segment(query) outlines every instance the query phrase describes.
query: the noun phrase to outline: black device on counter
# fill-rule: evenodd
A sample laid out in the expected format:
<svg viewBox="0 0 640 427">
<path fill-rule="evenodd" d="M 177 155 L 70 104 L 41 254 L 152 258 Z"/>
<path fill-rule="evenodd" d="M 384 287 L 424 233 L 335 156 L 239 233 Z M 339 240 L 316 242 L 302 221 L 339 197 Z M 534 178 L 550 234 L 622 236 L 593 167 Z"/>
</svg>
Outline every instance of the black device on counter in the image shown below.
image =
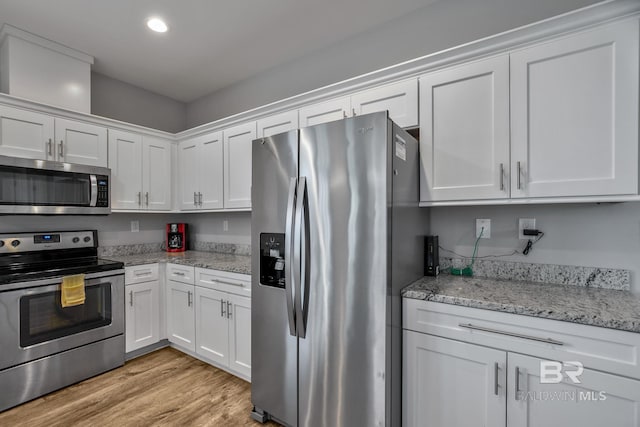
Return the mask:
<svg viewBox="0 0 640 427">
<path fill-rule="evenodd" d="M 437 235 L 430 235 L 425 237 L 424 241 L 425 243 L 425 253 L 424 274 L 427 276 L 436 276 L 440 273 L 439 266 L 439 244 Z"/>
</svg>

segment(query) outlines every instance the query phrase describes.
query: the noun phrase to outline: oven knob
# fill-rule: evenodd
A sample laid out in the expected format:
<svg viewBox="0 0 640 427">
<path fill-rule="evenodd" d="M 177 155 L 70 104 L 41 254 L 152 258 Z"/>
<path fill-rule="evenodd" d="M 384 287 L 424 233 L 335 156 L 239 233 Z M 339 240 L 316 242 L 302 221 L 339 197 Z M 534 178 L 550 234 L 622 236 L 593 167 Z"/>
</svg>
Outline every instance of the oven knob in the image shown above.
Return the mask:
<svg viewBox="0 0 640 427">
<path fill-rule="evenodd" d="M 78 238 L 80 237 L 74 237 L 72 240 L 73 243 L 78 243 L 80 239 Z"/>
<path fill-rule="evenodd" d="M 13 240 L 11 243 L 12 246 L 15 247 L 19 246 L 20 245 L 20 241 L 18 240 Z"/>
<path fill-rule="evenodd" d="M 85 241 L 83 242 L 90 242 L 91 238 L 92 237 L 86 236 L 85 236 L 83 240 Z"/>
</svg>

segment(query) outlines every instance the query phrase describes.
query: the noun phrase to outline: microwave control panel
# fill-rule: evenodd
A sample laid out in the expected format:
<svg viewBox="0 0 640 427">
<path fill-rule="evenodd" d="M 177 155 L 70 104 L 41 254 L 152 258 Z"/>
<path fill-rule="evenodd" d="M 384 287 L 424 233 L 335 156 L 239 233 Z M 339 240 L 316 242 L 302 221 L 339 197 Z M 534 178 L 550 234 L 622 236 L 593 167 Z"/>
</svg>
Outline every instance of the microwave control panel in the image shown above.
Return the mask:
<svg viewBox="0 0 640 427">
<path fill-rule="evenodd" d="M 96 176 L 97 182 L 97 194 L 96 207 L 109 207 L 109 189 L 108 182 L 109 180 L 107 176 Z"/>
</svg>

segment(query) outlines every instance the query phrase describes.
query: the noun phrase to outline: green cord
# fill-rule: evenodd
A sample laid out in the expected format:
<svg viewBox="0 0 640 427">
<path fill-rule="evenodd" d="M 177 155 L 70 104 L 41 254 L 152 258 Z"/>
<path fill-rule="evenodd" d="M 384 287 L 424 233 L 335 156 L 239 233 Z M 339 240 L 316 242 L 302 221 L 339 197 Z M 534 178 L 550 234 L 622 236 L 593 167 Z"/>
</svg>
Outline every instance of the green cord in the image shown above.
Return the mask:
<svg viewBox="0 0 640 427">
<path fill-rule="evenodd" d="M 476 257 L 479 240 L 480 240 L 482 236 L 484 231 L 484 227 L 482 227 L 479 235 L 476 240 L 474 247 L 473 255 L 472 256 L 472 260 L 470 266 L 473 266 L 475 261 L 475 257 Z"/>
<path fill-rule="evenodd" d="M 474 247 L 473 255 L 472 256 L 471 263 L 465 267 L 461 269 L 451 267 L 450 274 L 454 275 L 467 276 L 473 276 L 473 272 L 472 268 L 475 262 L 475 257 L 476 259 L 478 245 L 484 231 L 484 227 L 482 227 L 479 235 L 476 240 Z"/>
</svg>

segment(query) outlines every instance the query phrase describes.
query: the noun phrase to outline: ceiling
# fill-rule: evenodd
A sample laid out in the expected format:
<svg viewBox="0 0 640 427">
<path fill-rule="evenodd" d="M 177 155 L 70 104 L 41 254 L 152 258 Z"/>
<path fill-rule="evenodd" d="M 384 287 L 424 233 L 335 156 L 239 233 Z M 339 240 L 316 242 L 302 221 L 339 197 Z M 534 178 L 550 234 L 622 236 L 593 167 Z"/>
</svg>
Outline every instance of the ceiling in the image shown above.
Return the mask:
<svg viewBox="0 0 640 427">
<path fill-rule="evenodd" d="M 183 102 L 188 102 L 252 76 L 260 72 L 323 48 L 433 3 L 438 0 L 103 0 L 0 0 L 0 22 L 4 22 L 94 56 L 93 70 L 106 75 Z M 165 18 L 170 28 L 166 34 L 152 33 L 144 24 L 150 15 Z"/>
</svg>

